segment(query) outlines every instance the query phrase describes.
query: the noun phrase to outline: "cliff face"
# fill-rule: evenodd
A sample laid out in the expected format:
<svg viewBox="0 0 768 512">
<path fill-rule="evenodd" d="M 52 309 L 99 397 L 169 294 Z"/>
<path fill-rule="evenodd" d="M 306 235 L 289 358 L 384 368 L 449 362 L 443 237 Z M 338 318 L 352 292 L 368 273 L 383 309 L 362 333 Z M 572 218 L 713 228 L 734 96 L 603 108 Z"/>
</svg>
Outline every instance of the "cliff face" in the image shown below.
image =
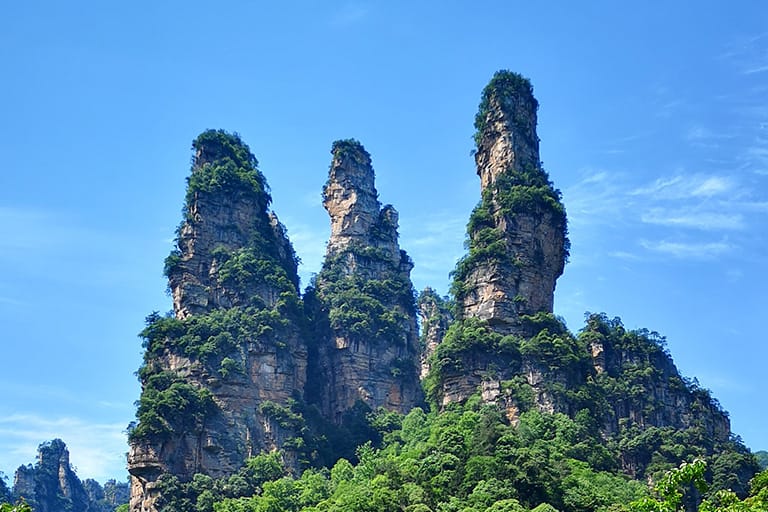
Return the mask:
<svg viewBox="0 0 768 512">
<path fill-rule="evenodd" d="M 420 320 L 421 333 L 420 338 L 421 355 L 420 360 L 421 365 L 420 378 L 424 379 L 430 372 L 430 358 L 444 338 L 453 317 L 447 300 L 439 296 L 433 289 L 428 287 L 419 294 L 417 303 Z"/>
<path fill-rule="evenodd" d="M 302 321 L 294 252 L 277 218 L 267 210 L 270 200 L 264 179 L 247 147 L 237 136 L 211 131 L 203 133 L 194 143 L 195 157 L 188 188 L 184 220 L 178 232 L 178 247 L 165 262 L 173 299 L 175 318 L 150 317 L 144 335 L 147 350 L 144 367 L 140 371 L 143 389 L 139 407 L 139 424 L 132 433 L 128 464 L 132 480 L 131 511 L 155 510 L 157 479 L 166 471 L 185 481 L 200 472 L 217 478 L 235 472 L 248 456 L 279 448 L 296 433 L 280 425 L 269 412 L 302 396 L 306 378 L 307 353 L 300 331 Z M 177 399 L 180 409 L 167 406 Z"/>
<path fill-rule="evenodd" d="M 342 423 L 345 414 L 361 402 L 372 409 L 383 407 L 390 410 L 406 412 L 421 400 L 421 392 L 418 376 L 418 339 L 413 290 L 410 279 L 411 259 L 398 246 L 398 214 L 391 205 L 381 206 L 374 184 L 374 173 L 369 155 L 358 141 L 347 140 L 334 143 L 332 164 L 324 191 L 324 206 L 330 215 L 331 233 L 323 268 L 316 280 L 317 309 L 315 314 L 316 332 L 321 333 L 317 342 L 317 364 L 310 373 L 317 387 L 323 390 L 316 398 L 323 413 L 335 423 Z"/>
</svg>

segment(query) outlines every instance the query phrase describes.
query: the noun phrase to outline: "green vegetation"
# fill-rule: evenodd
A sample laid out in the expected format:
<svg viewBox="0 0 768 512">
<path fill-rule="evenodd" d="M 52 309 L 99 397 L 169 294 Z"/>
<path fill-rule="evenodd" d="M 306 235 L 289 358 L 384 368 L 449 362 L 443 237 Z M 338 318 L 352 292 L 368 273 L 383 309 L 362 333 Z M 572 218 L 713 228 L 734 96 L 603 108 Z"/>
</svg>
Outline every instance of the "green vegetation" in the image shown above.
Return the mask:
<svg viewBox="0 0 768 512">
<path fill-rule="evenodd" d="M 712 485 L 713 471 L 700 459 L 659 475 L 651 488 L 620 473 L 588 414 L 578 414 L 574 420 L 563 414 L 550 414 L 532 410 L 521 414 L 516 427 L 505 421 L 502 409 L 474 401 L 474 405 L 455 406 L 441 413 L 426 413 L 417 407 L 404 417 L 388 412 L 371 422 L 382 428 L 383 441 L 379 448 L 369 442 L 358 447 L 355 464 L 343 458 L 328 467 L 306 470 L 298 476 L 284 467 L 280 453 L 263 454 L 248 460 L 241 470 L 229 477 L 216 480 L 200 474 L 187 483 L 166 474 L 161 480 L 162 498 L 160 512 L 250 512 L 254 511 L 319 512 L 389 512 L 395 510 L 429 512 L 528 512 L 675 512 L 701 501 L 700 512 L 763 511 L 768 503 L 768 470 L 752 479 L 747 499 Z M 288 413 L 282 420 L 294 421 Z"/>
<path fill-rule="evenodd" d="M 523 414 L 517 427 L 507 424 L 496 406 L 475 406 L 428 414 L 417 408 L 395 422 L 396 428 L 385 433 L 382 448 L 364 444 L 357 451 L 357 465 L 340 458 L 331 469 L 308 469 L 300 477 L 290 475 L 280 464 L 277 454 L 262 455 L 249 461 L 240 472 L 230 478 L 215 481 L 198 474 L 190 483 L 182 484 L 170 477 L 163 477 L 164 512 L 187 510 L 226 512 L 255 511 L 346 511 L 387 512 L 395 510 L 416 511 L 510 511 L 547 510 L 547 506 L 563 511 L 608 510 L 614 503 L 629 503 L 646 495 L 645 486 L 617 473 L 591 468 L 585 454 L 601 450 L 599 437 L 591 436 L 585 426 L 561 414 L 550 415 L 532 411 Z M 253 472 L 254 465 L 268 469 Z"/>
<path fill-rule="evenodd" d="M 33 512 L 31 507 L 26 502 L 23 498 L 21 498 L 13 504 L 7 502 L 5 503 L 0 503 L 0 512 Z"/>
<path fill-rule="evenodd" d="M 756 458 L 758 463 L 762 470 L 768 469 L 768 451 L 763 450 L 755 452 L 755 456 Z"/>
<path fill-rule="evenodd" d="M 139 424 L 129 427 L 129 439 L 134 441 L 149 437 L 156 438 L 169 438 L 172 434 L 181 435 L 191 432 L 200 432 L 206 416 L 211 413 L 215 406 L 210 392 L 206 389 L 191 384 L 175 373 L 168 371 L 162 371 L 148 376 L 144 381 L 142 393 L 137 405 L 137 416 Z"/>
<path fill-rule="evenodd" d="M 768 508 L 768 471 L 764 471 L 753 478 L 750 482 L 749 496 L 742 500 L 731 490 L 720 490 L 716 492 L 710 492 L 706 479 L 707 463 L 701 459 L 696 459 L 690 463 L 685 463 L 665 473 L 656 484 L 651 486 L 652 497 L 644 497 L 629 504 L 629 511 L 634 512 L 680 512 L 691 509 L 691 505 L 697 505 L 699 512 L 765 512 Z M 705 499 L 699 503 L 699 495 L 704 495 Z"/>
<path fill-rule="evenodd" d="M 371 161 L 370 154 L 365 150 L 363 145 L 357 140 L 353 138 L 348 139 L 338 140 L 333 142 L 331 152 L 334 156 L 339 157 L 351 158 L 359 165 L 370 165 Z"/>
<path fill-rule="evenodd" d="M 500 70 L 495 73 L 490 81 L 483 90 L 478 111 L 475 117 L 474 126 L 476 130 L 474 136 L 474 140 L 477 147 L 481 145 L 483 137 L 486 127 L 491 104 L 494 99 L 502 104 L 508 102 L 510 98 L 519 96 L 527 99 L 532 103 L 534 110 L 538 108 L 538 103 L 533 94 L 533 88 L 529 80 L 521 75 L 507 70 Z"/>
<path fill-rule="evenodd" d="M 206 130 L 192 142 L 192 147 L 196 154 L 193 164 L 193 172 L 189 175 L 186 199 L 187 205 L 194 204 L 196 193 L 205 192 L 223 192 L 235 199 L 246 198 L 256 202 L 259 211 L 265 211 L 272 200 L 263 174 L 258 169 L 258 162 L 237 133 L 230 134 L 222 130 Z"/>
<path fill-rule="evenodd" d="M 399 270 L 399 261 L 395 262 L 381 249 L 350 244 L 345 250 L 327 258 L 315 282 L 316 287 L 309 287 L 304 298 L 308 301 L 307 294 L 323 305 L 319 309 L 327 313 L 327 324 L 332 331 L 348 337 L 354 342 L 406 344 L 405 329 L 409 318 L 415 315 L 415 293 L 408 276 Z M 397 236 L 387 215 L 381 215 L 378 230 L 384 239 Z M 350 260 L 356 261 L 357 271 L 349 272 Z M 371 278 L 368 268 L 376 268 L 376 278 Z"/>
</svg>

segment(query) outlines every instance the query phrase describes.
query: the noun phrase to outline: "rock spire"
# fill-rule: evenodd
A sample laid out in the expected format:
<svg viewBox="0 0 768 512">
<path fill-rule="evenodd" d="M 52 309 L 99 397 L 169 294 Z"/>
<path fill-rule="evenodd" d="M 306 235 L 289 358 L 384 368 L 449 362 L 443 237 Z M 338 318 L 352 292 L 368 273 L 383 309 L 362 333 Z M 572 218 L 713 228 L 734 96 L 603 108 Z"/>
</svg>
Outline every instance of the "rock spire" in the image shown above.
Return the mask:
<svg viewBox="0 0 768 512">
<path fill-rule="evenodd" d="M 569 249 L 565 211 L 558 191 L 554 189 L 540 163 L 536 119 L 537 103 L 528 80 L 514 73 L 502 71 L 496 73 L 484 92 L 475 122 L 477 147 L 475 159 L 481 183 L 481 202 L 472 213 L 468 227 L 469 253 L 458 265 L 455 274 L 455 289 L 460 318 L 477 318 L 488 321 L 494 330 L 503 334 L 524 334 L 520 316 L 552 311 L 555 282 L 562 273 Z"/>
<path fill-rule="evenodd" d="M 178 248 L 166 259 L 166 272 L 173 298 L 174 318 L 152 314 L 142 335 L 146 349 L 144 364 L 138 373 L 143 387 L 137 414 L 139 421 L 130 434 L 128 468 L 131 475 L 131 511 L 136 512 L 155 511 L 160 494 L 156 486 L 161 475 L 168 472 L 185 482 L 198 472 L 214 477 L 231 476 L 249 456 L 283 447 L 286 440 L 298 434 L 276 418 L 303 394 L 306 378 L 307 352 L 301 333 L 303 313 L 298 293 L 297 260 L 278 218 L 267 209 L 271 201 L 265 179 L 256 166 L 256 159 L 237 135 L 209 129 L 193 142 L 194 158 L 187 190 L 184 219 L 178 231 Z M 297 454 L 286 448 L 286 462 L 290 465 Z"/>
<path fill-rule="evenodd" d="M 334 142 L 332 149 L 333 158 L 323 196 L 323 203 L 330 216 L 331 230 L 325 262 L 316 282 L 316 295 L 318 306 L 317 325 L 324 325 L 322 338 L 318 343 L 318 364 L 313 373 L 323 391 L 318 398 L 324 412 L 334 423 L 343 423 L 344 415 L 361 403 L 372 410 L 380 407 L 405 413 L 421 400 L 418 376 L 418 340 L 413 288 L 410 280 L 411 260 L 398 244 L 398 214 L 391 205 L 381 206 L 374 184 L 374 172 L 369 154 L 360 143 L 352 139 Z"/>
</svg>

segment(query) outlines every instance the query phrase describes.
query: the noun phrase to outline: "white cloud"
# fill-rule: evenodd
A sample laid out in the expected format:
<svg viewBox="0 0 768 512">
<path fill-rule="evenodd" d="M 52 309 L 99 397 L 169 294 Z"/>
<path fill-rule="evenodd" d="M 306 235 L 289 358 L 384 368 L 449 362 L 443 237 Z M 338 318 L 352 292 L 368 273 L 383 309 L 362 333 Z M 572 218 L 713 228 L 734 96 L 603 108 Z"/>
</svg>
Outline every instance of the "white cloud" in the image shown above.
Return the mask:
<svg viewBox="0 0 768 512">
<path fill-rule="evenodd" d="M 53 419 L 47 419 L 31 414 L 15 414 L 0 418 L 0 452 L 4 453 L 3 464 L 8 465 L 2 470 L 11 475 L 19 465 L 34 463 L 38 447 L 41 443 L 58 438 L 65 442 L 70 453 L 70 462 L 76 468 L 79 479 L 94 478 L 102 483 L 111 478 L 123 480 L 127 474 L 125 457 L 128 447 L 125 433 L 126 425 L 114 423 L 99 424 L 72 417 L 60 417 Z"/>
<path fill-rule="evenodd" d="M 665 254 L 682 259 L 711 259 L 729 252 L 735 248 L 727 242 L 707 242 L 703 243 L 695 242 L 690 243 L 675 241 L 661 240 L 657 241 L 641 240 L 640 245 L 647 250 Z"/>
<path fill-rule="evenodd" d="M 710 197 L 730 191 L 733 187 L 733 183 L 730 179 L 722 177 L 708 177 L 701 182 L 691 191 L 691 195 L 698 197 Z"/>
<path fill-rule="evenodd" d="M 638 260 L 642 259 L 635 253 L 631 253 L 626 251 L 613 251 L 608 253 L 608 256 L 620 259 L 629 260 Z"/>
<path fill-rule="evenodd" d="M 693 210 L 677 211 L 671 211 L 660 207 L 649 210 L 641 215 L 641 221 L 650 224 L 678 227 L 692 228 L 704 230 L 739 230 L 745 227 L 743 216 L 737 213 L 728 213 L 702 212 Z"/>
<path fill-rule="evenodd" d="M 616 224 L 632 206 L 632 199 L 626 197 L 623 191 L 626 187 L 622 182 L 624 175 L 620 172 L 611 172 L 603 170 L 589 172 L 579 181 L 563 190 L 563 200 L 568 214 L 569 226 L 574 227 L 585 227 L 596 223 L 607 224 Z"/>
<path fill-rule="evenodd" d="M 733 190 L 736 183 L 729 177 L 721 176 L 681 175 L 670 177 L 658 178 L 651 184 L 631 190 L 628 195 L 639 196 L 648 196 L 660 200 L 674 200 L 696 198 L 706 198 L 724 194 Z"/>
</svg>

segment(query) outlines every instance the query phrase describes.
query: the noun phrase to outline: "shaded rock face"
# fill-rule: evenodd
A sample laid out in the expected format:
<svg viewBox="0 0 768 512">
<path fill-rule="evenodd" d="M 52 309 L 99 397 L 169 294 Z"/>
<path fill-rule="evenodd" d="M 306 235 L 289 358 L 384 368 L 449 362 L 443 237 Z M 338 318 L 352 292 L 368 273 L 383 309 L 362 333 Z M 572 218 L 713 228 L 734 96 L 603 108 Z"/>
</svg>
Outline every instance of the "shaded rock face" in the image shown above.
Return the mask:
<svg viewBox="0 0 768 512">
<path fill-rule="evenodd" d="M 35 466 L 20 466 L 15 474 L 13 492 L 16 497 L 24 497 L 36 512 L 58 512 L 62 510 L 72 510 L 80 512 L 95 510 L 83 485 L 71 467 L 69 457 L 69 453 L 64 442 L 59 439 L 40 445 Z"/>
<path fill-rule="evenodd" d="M 334 143 L 332 164 L 324 191 L 324 205 L 330 216 L 331 232 L 323 268 L 316 280 L 318 310 L 316 314 L 317 361 L 309 373 L 314 380 L 310 387 L 324 390 L 314 395 L 327 419 L 337 423 L 360 402 L 373 409 L 381 407 L 404 413 L 422 400 L 418 375 L 418 338 L 415 307 L 410 274 L 413 265 L 406 253 L 399 248 L 397 230 L 398 216 L 393 206 L 380 206 L 374 183 L 374 173 L 369 155 L 358 141 L 347 140 Z"/>
<path fill-rule="evenodd" d="M 536 110 L 538 106 L 528 80 L 510 73 L 496 75 L 484 92 L 483 102 L 476 121 L 477 136 L 476 166 L 481 181 L 482 201 L 474 213 L 469 228 L 470 249 L 480 254 L 458 277 L 463 281 L 460 296 L 460 316 L 485 319 L 500 333 L 528 334 L 521 329 L 520 316 L 552 311 L 556 279 L 563 273 L 568 246 L 564 210 L 557 192 L 540 166 Z M 496 253 L 483 256 L 483 251 Z"/>
<path fill-rule="evenodd" d="M 217 478 L 234 473 L 249 456 L 281 448 L 286 439 L 294 435 L 263 410 L 268 403 L 284 408 L 292 399 L 301 399 L 306 382 L 307 350 L 300 330 L 303 323 L 298 291 L 297 261 L 283 226 L 267 208 L 270 202 L 266 183 L 246 145 L 236 136 L 210 130 L 194 141 L 195 156 L 188 188 L 184 220 L 178 231 L 178 249 L 165 261 L 176 321 L 168 334 L 149 335 L 142 376 L 143 399 L 154 393 L 171 393 L 172 388 L 153 384 L 167 374 L 192 389 L 200 391 L 211 404 L 197 420 L 179 420 L 171 432 L 154 432 L 140 424 L 131 440 L 128 463 L 131 480 L 131 511 L 156 510 L 158 477 L 169 472 L 185 482 L 198 472 Z M 158 318 L 147 328 L 156 330 L 172 320 Z M 292 451 L 286 450 L 286 463 L 293 466 Z"/>
<path fill-rule="evenodd" d="M 702 427 L 708 438 L 722 442 L 726 442 L 730 434 L 730 424 L 728 416 L 714 406 L 708 392 L 699 388 L 695 383 L 685 381 L 669 355 L 659 347 L 629 347 L 619 345 L 609 337 L 603 336 L 590 337 L 589 349 L 591 353 L 595 374 L 608 378 L 625 381 L 635 378 L 629 375 L 639 368 L 653 368 L 653 373 L 643 382 L 636 382 L 643 387 L 643 393 L 629 393 L 609 398 L 612 411 L 604 420 L 603 432 L 610 434 L 619 432 L 621 420 L 626 419 L 641 428 L 650 427 L 671 427 L 675 429 L 689 428 L 695 423 Z"/>
<path fill-rule="evenodd" d="M 421 365 L 420 378 L 424 379 L 430 372 L 430 358 L 439 344 L 441 343 L 450 324 L 453 319 L 446 299 L 439 296 L 433 289 L 428 287 L 420 293 L 417 304 L 420 320 L 421 334 L 420 338 L 421 352 L 420 361 Z"/>
</svg>

